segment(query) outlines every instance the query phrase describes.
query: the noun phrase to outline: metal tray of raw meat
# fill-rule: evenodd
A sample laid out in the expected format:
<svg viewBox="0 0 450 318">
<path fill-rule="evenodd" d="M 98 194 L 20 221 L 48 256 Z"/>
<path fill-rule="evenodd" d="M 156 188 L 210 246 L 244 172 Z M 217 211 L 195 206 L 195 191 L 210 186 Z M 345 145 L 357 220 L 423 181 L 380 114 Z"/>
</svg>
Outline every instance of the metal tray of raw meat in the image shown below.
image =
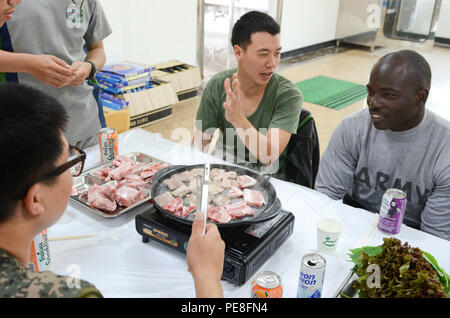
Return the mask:
<svg viewBox="0 0 450 318">
<path fill-rule="evenodd" d="M 71 201 L 76 203 L 82 206 L 86 209 L 98 215 L 108 218 L 113 218 L 128 212 L 141 205 L 146 203 L 150 204 L 151 194 L 151 188 L 152 184 L 150 179 L 144 187 L 140 188 L 145 195 L 145 198 L 128 207 L 120 206 L 118 203 L 116 210 L 111 212 L 102 210 L 91 206 L 88 203 L 87 196 L 89 188 L 94 185 L 101 186 L 106 186 L 110 184 L 116 185 L 123 180 L 104 180 L 96 175 L 98 171 L 106 167 L 113 167 L 112 161 L 95 167 L 84 172 L 79 177 L 74 177 L 72 190 Z M 155 164 L 167 164 L 166 162 L 145 154 L 137 152 L 124 155 L 132 160 L 136 165 L 136 166 L 131 173 L 138 173 L 146 168 Z"/>
</svg>

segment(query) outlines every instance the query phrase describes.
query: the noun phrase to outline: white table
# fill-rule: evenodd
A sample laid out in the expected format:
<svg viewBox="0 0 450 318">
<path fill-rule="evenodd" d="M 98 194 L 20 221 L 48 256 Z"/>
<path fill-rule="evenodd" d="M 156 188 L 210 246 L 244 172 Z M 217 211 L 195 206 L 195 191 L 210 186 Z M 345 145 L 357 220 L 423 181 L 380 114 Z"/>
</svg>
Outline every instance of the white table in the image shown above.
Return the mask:
<svg viewBox="0 0 450 318">
<path fill-rule="evenodd" d="M 59 274 L 76 276 L 95 284 L 105 297 L 195 297 L 193 280 L 187 269 L 185 258 L 153 242 L 145 244 L 135 228 L 135 216 L 143 211 L 133 211 L 115 218 L 103 218 L 70 202 L 67 211 L 57 223 L 49 229 L 49 238 L 64 236 L 97 234 L 97 236 L 78 240 L 51 241 L 52 264 L 50 269 Z M 382 238 L 389 235 L 377 230 L 377 215 L 361 209 L 356 209 L 333 200 L 322 194 L 307 188 L 271 178 L 271 182 L 275 187 L 283 208 L 293 213 L 296 219 L 293 234 L 258 271 L 270 270 L 278 273 L 281 277 L 284 288 L 284 297 L 296 297 L 297 285 L 301 259 L 304 254 L 316 251 L 316 230 L 315 223 L 320 217 L 331 216 L 341 219 L 344 229 L 337 250 L 332 254 L 322 254 L 327 262 L 323 291 L 323 297 L 332 297 L 353 266 L 347 255 L 350 249 L 367 245 L 382 245 Z M 153 134 L 141 129 L 136 129 L 119 135 L 119 153 L 142 152 L 173 164 L 218 163 L 222 161 L 182 145 L 164 139 L 158 134 Z M 418 247 L 432 254 L 446 271 L 450 273 L 450 242 L 403 225 L 401 231 L 396 237 L 414 247 Z M 245 284 L 239 287 L 223 280 L 224 297 L 250 298 L 250 280 Z M 98 146 L 88 148 L 85 170 L 100 164 Z"/>
</svg>

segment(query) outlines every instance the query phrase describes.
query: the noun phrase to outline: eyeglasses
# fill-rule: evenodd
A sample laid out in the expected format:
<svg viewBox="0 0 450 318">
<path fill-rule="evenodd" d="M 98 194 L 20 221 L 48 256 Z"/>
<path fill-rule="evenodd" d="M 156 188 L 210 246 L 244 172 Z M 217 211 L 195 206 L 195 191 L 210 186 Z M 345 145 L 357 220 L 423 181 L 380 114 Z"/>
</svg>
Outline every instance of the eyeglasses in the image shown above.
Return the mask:
<svg viewBox="0 0 450 318">
<path fill-rule="evenodd" d="M 43 175 L 33 182 L 26 187 L 16 196 L 16 200 L 22 199 L 26 194 L 31 186 L 36 183 L 51 178 L 59 176 L 67 170 L 71 169 L 70 170 L 73 176 L 78 176 L 82 173 L 86 157 L 86 153 L 82 150 L 74 146 L 70 145 L 69 148 L 69 157 L 67 162 L 57 167 L 53 170 Z"/>
</svg>

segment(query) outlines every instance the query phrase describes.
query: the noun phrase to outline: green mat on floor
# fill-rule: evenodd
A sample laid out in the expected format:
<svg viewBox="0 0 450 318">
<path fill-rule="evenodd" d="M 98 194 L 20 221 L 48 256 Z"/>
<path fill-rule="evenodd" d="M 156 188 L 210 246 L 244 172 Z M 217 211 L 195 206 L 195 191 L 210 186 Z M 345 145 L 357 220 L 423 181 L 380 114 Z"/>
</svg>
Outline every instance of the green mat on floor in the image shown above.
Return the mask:
<svg viewBox="0 0 450 318">
<path fill-rule="evenodd" d="M 365 98 L 367 95 L 367 90 L 366 86 L 345 81 L 323 76 L 318 76 L 295 84 L 301 91 L 305 101 L 311 103 L 323 106 L 337 110 L 341 109 L 355 102 Z"/>
</svg>

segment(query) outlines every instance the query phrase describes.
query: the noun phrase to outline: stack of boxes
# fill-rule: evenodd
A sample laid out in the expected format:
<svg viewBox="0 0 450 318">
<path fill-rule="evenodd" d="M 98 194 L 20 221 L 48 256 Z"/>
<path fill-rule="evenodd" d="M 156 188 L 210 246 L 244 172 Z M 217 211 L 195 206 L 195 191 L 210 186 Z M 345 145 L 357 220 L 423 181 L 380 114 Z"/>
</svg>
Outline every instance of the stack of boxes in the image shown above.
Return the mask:
<svg viewBox="0 0 450 318">
<path fill-rule="evenodd" d="M 153 122 L 171 117 L 173 105 L 182 100 L 198 95 L 202 85 L 200 68 L 175 60 L 170 61 L 150 66 L 150 65 L 126 61 L 118 64 L 108 65 L 97 73 L 95 85 L 100 89 L 100 96 L 103 106 L 107 126 L 114 128 L 120 133 L 135 127 L 147 125 Z"/>
<path fill-rule="evenodd" d="M 154 68 L 148 65 L 131 62 L 123 62 L 123 63 L 106 66 L 96 74 L 96 84 L 100 89 L 100 96 L 104 109 L 106 122 L 109 127 L 116 128 L 120 133 L 134 127 L 141 126 L 156 120 L 172 116 L 172 105 L 178 102 L 178 98 L 171 84 L 161 80 L 152 79 L 152 72 Z"/>
</svg>

